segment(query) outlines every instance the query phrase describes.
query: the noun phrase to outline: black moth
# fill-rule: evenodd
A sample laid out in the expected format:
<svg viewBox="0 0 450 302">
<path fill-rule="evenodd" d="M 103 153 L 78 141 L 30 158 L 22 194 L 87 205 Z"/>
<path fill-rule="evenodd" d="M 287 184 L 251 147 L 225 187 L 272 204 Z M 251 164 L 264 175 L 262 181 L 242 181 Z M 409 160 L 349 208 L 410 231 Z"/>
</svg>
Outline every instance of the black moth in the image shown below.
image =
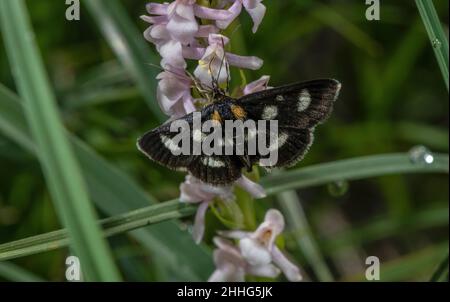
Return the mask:
<svg viewBox="0 0 450 302">
<path fill-rule="evenodd" d="M 320 79 L 288 85 L 258 92 L 235 99 L 215 91 L 214 102 L 201 110 L 201 122 L 212 119 L 223 121 L 240 119 L 245 120 L 250 119 L 255 121 L 271 119 L 278 120 L 278 135 L 283 137 L 283 142 L 278 144 L 278 162 L 272 167 L 284 167 L 293 165 L 303 158 L 313 140 L 313 133 L 316 126 L 326 120 L 332 111 L 333 103 L 337 99 L 341 85 L 338 81 L 331 79 Z M 155 161 L 171 169 L 190 172 L 193 176 L 206 183 L 214 185 L 228 185 L 241 177 L 243 168 L 249 169 L 260 160 L 260 155 L 203 155 L 173 155 L 166 141 L 178 134 L 170 131 L 170 124 L 175 121 L 170 121 L 155 129 L 148 132 L 138 139 L 137 145 L 139 150 Z M 191 113 L 181 118 L 192 126 L 193 114 Z"/>
</svg>

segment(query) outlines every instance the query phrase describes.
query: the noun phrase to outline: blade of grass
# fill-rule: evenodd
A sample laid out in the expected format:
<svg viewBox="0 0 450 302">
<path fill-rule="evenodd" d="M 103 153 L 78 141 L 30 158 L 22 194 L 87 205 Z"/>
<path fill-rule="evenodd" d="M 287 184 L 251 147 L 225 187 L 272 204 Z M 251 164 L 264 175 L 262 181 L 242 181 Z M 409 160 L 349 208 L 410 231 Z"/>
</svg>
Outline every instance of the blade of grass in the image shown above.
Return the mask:
<svg viewBox="0 0 450 302">
<path fill-rule="evenodd" d="M 421 34 L 422 25 L 418 17 L 410 26 L 407 33 L 398 41 L 394 51 L 384 67 L 380 72 L 373 74 L 378 80 L 364 84 L 364 86 L 371 86 L 370 90 L 363 93 L 367 93 L 367 106 L 366 111 L 371 119 L 375 121 L 380 121 L 386 118 L 386 112 L 392 112 L 392 107 L 395 102 L 404 92 L 404 83 L 407 83 L 409 78 L 413 73 L 416 63 L 427 44 L 426 39 Z M 366 81 L 371 81 L 371 79 L 363 79 Z M 372 95 L 368 91 L 373 91 Z"/>
<path fill-rule="evenodd" d="M 156 94 L 156 79 L 157 70 L 148 65 L 149 62 L 155 63 L 159 60 L 153 54 L 151 50 L 147 45 L 142 35 L 126 13 L 126 10 L 118 0 L 87 0 L 83 2 L 101 31 L 105 38 L 124 66 L 135 80 L 141 92 L 154 116 L 161 122 L 167 119 L 162 112 L 155 98 Z"/>
<path fill-rule="evenodd" d="M 430 280 L 432 282 L 443 282 L 448 281 L 449 275 L 449 253 L 448 250 L 445 257 L 439 265 L 436 270 L 433 274 Z"/>
<path fill-rule="evenodd" d="M 157 202 L 155 198 L 145 192 L 127 175 L 109 163 L 88 146 L 71 134 L 67 133 L 71 140 L 76 154 L 87 182 L 90 195 L 95 203 L 103 212 L 109 216 L 120 214 L 132 210 L 141 208 Z M 202 245 L 196 245 L 186 231 L 182 231 L 175 222 L 171 221 L 155 225 L 150 228 L 140 229 L 129 233 L 157 258 L 159 263 L 171 269 L 171 274 L 179 280 L 205 280 L 213 269 L 210 250 Z M 20 99 L 5 87 L 0 84 L 0 130 L 9 138 L 34 155 L 36 148 L 30 136 Z"/>
<path fill-rule="evenodd" d="M 126 232 L 139 228 L 169 220 L 188 216 L 192 215 L 196 210 L 195 206 L 180 203 L 178 200 L 174 200 L 133 211 L 120 215 L 104 219 L 99 221 L 99 225 L 103 228 L 103 235 L 107 237 Z M 17 258 L 64 247 L 68 245 L 68 231 L 65 229 L 55 231 L 0 245 L 0 261 Z"/>
<path fill-rule="evenodd" d="M 329 26 L 351 42 L 357 47 L 365 51 L 371 56 L 375 56 L 381 51 L 381 46 L 374 40 L 363 30 L 361 30 L 358 26 L 354 24 L 347 18 L 329 6 L 318 3 L 316 6 L 317 8 L 311 11 L 311 15 L 318 20 L 324 24 Z"/>
<path fill-rule="evenodd" d="M 448 226 L 449 218 L 448 206 L 423 210 L 418 213 L 409 216 L 403 220 L 399 220 L 388 217 L 381 217 L 369 222 L 362 226 L 354 227 L 350 230 L 338 233 L 332 236 L 334 238 L 325 238 L 321 243 L 324 253 L 330 254 L 348 246 L 354 244 L 365 244 L 391 237 L 400 235 L 407 228 L 409 233 L 411 233 L 422 230 Z"/>
<path fill-rule="evenodd" d="M 410 158 L 409 154 L 405 153 L 394 153 L 392 154 L 385 154 L 368 156 L 343 160 L 287 171 L 282 174 L 276 175 L 270 175 L 262 179 L 261 182 L 267 189 L 268 194 L 278 193 L 290 189 L 297 189 L 331 183 L 336 181 L 347 180 L 353 180 L 386 175 L 412 173 L 448 173 L 449 165 L 449 161 L 448 154 L 434 154 L 434 160 L 432 164 L 424 164 L 414 163 Z"/>
<path fill-rule="evenodd" d="M 442 128 L 430 125 L 413 122 L 398 122 L 395 130 L 398 134 L 398 136 L 409 143 L 419 145 L 425 145 L 430 148 L 439 150 L 444 151 L 448 151 L 449 147 L 449 133 L 448 128 Z"/>
<path fill-rule="evenodd" d="M 301 201 L 297 194 L 294 190 L 288 190 L 277 194 L 277 199 L 279 204 L 288 223 L 293 230 L 295 239 L 299 249 L 303 254 L 313 269 L 319 281 L 328 282 L 333 281 L 333 277 L 323 257 L 311 231 L 310 226 L 302 206 Z"/>
<path fill-rule="evenodd" d="M 0 277 L 5 279 L 6 280 L 17 282 L 44 282 L 45 280 L 39 277 L 17 265 L 13 263 L 7 262 L 0 262 Z"/>
<path fill-rule="evenodd" d="M 24 1 L 0 1 L 1 22 L 5 43 L 18 88 L 26 103 L 26 117 L 32 129 L 33 136 L 37 141 L 39 158 L 59 217 L 63 224 L 67 226 L 71 240 L 71 244 L 76 254 L 80 258 L 87 280 L 104 281 L 116 281 L 120 280 L 119 274 L 105 240 L 101 236 L 100 230 L 96 224 L 96 214 L 90 202 L 81 173 L 66 137 L 58 112 L 54 95 L 50 87 L 37 46 L 33 38 L 33 33 Z"/>
<path fill-rule="evenodd" d="M 269 177 L 265 177 L 272 180 L 265 185 L 266 190 L 270 195 L 283 191 L 276 187 L 281 183 L 291 189 L 302 188 L 315 185 L 324 184 L 342 179 L 339 174 L 332 174 L 334 179 L 327 176 L 319 178 L 315 177 L 313 182 L 304 182 L 294 177 L 285 178 L 285 174 L 297 174 L 302 171 L 307 170 L 309 175 L 317 175 L 321 172 L 329 170 L 344 170 L 338 168 L 342 167 L 343 162 L 350 166 L 356 164 L 364 169 L 370 164 L 376 163 L 377 171 L 367 170 L 371 173 L 362 173 L 355 169 L 351 169 L 344 175 L 349 179 L 358 179 L 377 176 L 392 172 L 388 167 L 392 166 L 392 161 L 396 162 L 400 157 L 405 156 L 400 154 L 395 154 L 391 155 L 381 155 L 354 159 L 312 166 L 295 171 L 287 172 Z M 110 229 L 105 232 L 105 235 L 112 235 L 129 231 L 141 227 L 145 226 L 150 222 L 161 221 L 165 220 L 190 216 L 193 212 L 194 207 L 181 205 L 175 200 L 148 207 L 106 219 L 100 222 L 103 226 Z M 0 259 L 6 260 L 12 257 L 16 257 L 33 254 L 42 251 L 48 251 L 65 245 L 67 243 L 49 244 L 59 240 L 64 240 L 64 231 L 60 230 L 53 232 L 44 234 L 4 244 L 0 246 Z M 443 155 L 435 156 L 438 160 L 435 168 L 431 169 L 423 165 L 419 165 L 423 169 L 406 169 L 396 166 L 405 173 L 430 172 L 446 172 L 448 168 L 448 156 Z M 289 210 L 297 211 L 299 210 L 290 208 Z M 23 247 L 26 251 L 20 251 Z M 157 224 L 151 228 L 157 227 Z"/>
<path fill-rule="evenodd" d="M 416 4 L 431 42 L 435 55 L 446 85 L 447 90 L 449 90 L 449 47 L 447 38 L 443 29 L 435 8 L 433 2 L 430 0 L 416 0 Z"/>
<path fill-rule="evenodd" d="M 435 264 L 436 258 L 442 257 L 445 251 L 448 250 L 448 242 L 444 242 L 428 247 L 393 260 L 387 261 L 380 260 L 381 264 L 380 273 L 380 281 L 386 282 L 403 281 L 407 280 L 414 281 L 427 281 L 423 278 L 429 273 L 430 268 Z M 367 281 L 365 277 L 365 272 L 361 272 L 361 274 L 350 276 L 346 276 L 343 281 Z M 418 275 L 420 279 L 417 278 Z M 413 279 L 411 279 L 413 275 Z"/>
</svg>

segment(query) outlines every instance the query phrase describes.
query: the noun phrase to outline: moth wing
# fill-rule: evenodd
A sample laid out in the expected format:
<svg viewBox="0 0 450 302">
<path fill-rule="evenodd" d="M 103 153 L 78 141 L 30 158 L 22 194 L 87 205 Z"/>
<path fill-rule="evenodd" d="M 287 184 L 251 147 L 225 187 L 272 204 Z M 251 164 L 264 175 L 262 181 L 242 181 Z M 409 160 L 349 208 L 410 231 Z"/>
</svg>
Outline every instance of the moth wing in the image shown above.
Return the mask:
<svg viewBox="0 0 450 302">
<path fill-rule="evenodd" d="M 206 183 L 218 186 L 229 185 L 238 179 L 242 176 L 241 172 L 243 165 L 237 156 L 213 155 L 209 156 L 205 155 L 195 157 L 188 168 L 189 172 L 195 177 Z"/>
<path fill-rule="evenodd" d="M 181 171 L 186 171 L 193 159 L 192 152 L 192 134 L 190 130 L 188 133 L 183 134 L 189 136 L 190 145 L 190 149 L 187 154 L 183 154 L 183 141 L 178 139 L 177 135 L 181 135 L 179 134 L 186 130 L 179 130 L 179 132 L 174 132 L 170 131 L 173 122 L 182 123 L 190 129 L 192 129 L 192 113 L 177 120 L 166 123 L 146 133 L 138 139 L 137 144 L 138 149 L 151 159 L 171 169 Z"/>
<path fill-rule="evenodd" d="M 219 186 L 231 184 L 236 180 L 241 177 L 242 164 L 238 157 L 233 155 L 225 155 L 225 137 L 224 133 L 225 129 L 224 125 L 224 121 L 233 117 L 228 106 L 218 106 L 212 105 L 202 109 L 202 123 L 207 121 L 214 122 L 209 125 L 221 126 L 211 131 L 221 130 L 219 131 L 217 136 L 209 136 L 213 132 L 205 133 L 202 128 L 201 136 L 208 136 L 201 140 L 205 147 L 209 146 L 213 148 L 211 154 L 202 149 L 201 155 L 195 156 L 188 167 L 188 171 L 195 177 L 206 183 Z M 200 135 L 196 135 L 198 140 Z M 215 137 L 215 139 L 210 138 Z"/>
<path fill-rule="evenodd" d="M 307 152 L 313 141 L 313 133 L 316 126 L 326 120 L 332 111 L 333 105 L 339 94 L 341 85 L 338 81 L 330 79 L 323 79 L 289 85 L 271 89 L 259 92 L 242 97 L 238 101 L 247 113 L 248 118 L 255 120 L 266 120 L 266 129 L 269 129 L 269 120 L 278 120 L 277 139 L 276 144 L 269 139 L 270 131 L 258 129 L 258 137 L 265 136 L 266 146 L 272 150 L 277 149 L 278 155 L 277 161 L 268 167 L 284 167 L 293 165 L 303 158 Z M 262 159 L 269 156 L 261 155 L 259 148 L 257 154 L 250 156 L 252 164 L 258 163 Z"/>
<path fill-rule="evenodd" d="M 332 111 L 333 105 L 339 94 L 341 85 L 338 81 L 331 79 L 321 79 L 293 84 L 266 90 L 247 95 L 239 99 L 238 102 L 248 114 L 248 118 L 256 120 L 278 120 L 279 126 L 293 127 L 305 129 L 314 127 L 318 124 L 325 121 Z"/>
<path fill-rule="evenodd" d="M 188 171 L 195 177 L 204 182 L 215 185 L 228 185 L 241 177 L 242 164 L 237 157 L 233 156 L 217 155 L 208 155 L 204 154 L 203 150 L 199 148 L 200 153 L 194 153 L 194 140 L 203 144 L 205 138 L 209 133 L 205 133 L 200 129 L 194 129 L 193 120 L 193 112 L 175 121 L 168 122 L 157 128 L 148 132 L 138 139 L 137 148 L 151 159 L 171 169 L 181 171 Z M 186 129 L 176 132 L 172 132 L 170 128 L 173 123 L 177 125 L 185 124 L 189 141 L 189 149 L 183 155 L 183 141 L 176 137 Z M 206 107 L 201 111 L 202 122 L 211 118 L 213 112 L 211 107 Z M 222 147 L 222 154 L 224 154 L 224 148 Z M 175 129 L 181 129 L 176 126 Z"/>
</svg>

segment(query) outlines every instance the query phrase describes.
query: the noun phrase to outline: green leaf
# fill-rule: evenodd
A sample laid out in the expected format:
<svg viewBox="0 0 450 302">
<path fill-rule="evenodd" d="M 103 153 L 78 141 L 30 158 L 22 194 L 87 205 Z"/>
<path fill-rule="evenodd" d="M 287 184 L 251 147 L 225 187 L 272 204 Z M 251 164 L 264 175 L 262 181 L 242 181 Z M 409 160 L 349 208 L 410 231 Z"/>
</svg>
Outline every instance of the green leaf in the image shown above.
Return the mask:
<svg viewBox="0 0 450 302">
<path fill-rule="evenodd" d="M 262 179 L 261 183 L 266 187 L 269 194 L 272 194 L 295 188 L 297 189 L 331 183 L 336 181 L 351 180 L 388 175 L 412 173 L 448 173 L 449 165 L 449 159 L 447 154 L 434 154 L 434 161 L 430 164 L 422 164 L 413 162 L 407 153 L 396 153 L 392 154 L 375 155 L 349 159 L 311 166 L 300 169 L 290 170 L 278 175 L 270 175 Z"/>
<path fill-rule="evenodd" d="M 197 210 L 195 206 L 180 203 L 178 200 L 167 202 L 143 208 L 123 214 L 101 220 L 99 223 L 103 229 L 103 235 L 107 237 L 126 232 L 160 222 L 192 215 Z M 68 231 L 65 229 L 55 231 L 7 243 L 0 245 L 0 261 L 2 261 L 53 250 L 64 247 L 68 245 Z"/>
<path fill-rule="evenodd" d="M 7 262 L 0 262 L 0 277 L 1 277 L 7 280 L 17 282 L 44 282 L 45 280 L 39 277 L 17 265 L 13 263 Z"/>
<path fill-rule="evenodd" d="M 87 0 L 82 2 L 84 3 L 110 46 L 124 66 L 135 80 L 141 92 L 153 114 L 161 123 L 167 119 L 162 112 L 156 100 L 156 81 L 157 69 L 150 67 L 148 63 L 156 63 L 158 60 L 146 43 L 142 35 L 127 14 L 125 9 L 118 0 Z"/>
<path fill-rule="evenodd" d="M 334 234 L 332 238 L 323 238 L 322 247 L 325 253 L 330 254 L 334 253 L 351 245 L 360 245 L 369 243 L 391 237 L 400 236 L 406 228 L 410 234 L 422 230 L 448 226 L 449 218 L 448 206 L 445 207 L 441 207 L 423 210 L 417 213 L 412 214 L 402 219 L 393 219 L 387 216 L 377 218 L 368 222 L 362 226 L 356 226 L 351 229 Z"/>
<path fill-rule="evenodd" d="M 105 229 L 105 235 L 108 236 L 125 232 L 145 226 L 149 223 L 154 223 L 169 219 L 185 217 L 193 214 L 195 207 L 181 204 L 175 200 L 144 208 L 100 221 L 100 223 Z M 391 164 L 390 160 L 397 159 L 402 155 L 393 154 L 395 155 L 382 155 L 317 165 L 295 171 L 280 173 L 266 178 L 270 178 L 265 187 L 266 191 L 270 194 L 280 193 L 280 191 L 277 185 L 280 181 L 291 189 L 316 185 L 325 179 L 316 179 L 312 182 L 304 183 L 291 177 L 292 174 L 300 174 L 306 170 L 308 175 L 313 175 L 323 173 L 324 168 L 330 171 L 337 170 L 344 162 L 351 166 L 356 164 L 362 167 L 369 166 L 375 162 L 379 168 L 377 172 L 365 173 L 356 173 L 348 179 L 357 179 L 387 174 L 391 172 L 387 167 Z M 0 245 L 0 260 L 4 260 L 54 249 L 65 245 L 65 231 L 61 230 L 32 237 Z M 318 265 L 325 265 L 322 259 L 318 258 L 319 252 L 311 237 L 301 241 L 302 244 L 307 244 L 309 260 Z M 437 168 L 431 169 L 423 165 L 418 165 L 422 168 L 421 172 L 428 172 L 445 171 L 445 159 L 448 164 L 448 156 L 440 155 L 437 161 Z M 299 208 L 292 205 L 293 202 L 285 204 L 286 200 L 286 195 L 281 195 L 280 201 L 287 212 L 299 213 Z M 304 222 L 290 221 L 296 229 L 300 228 L 307 231 L 308 227 Z M 322 279 L 327 280 L 332 278 L 325 272 L 323 267 L 319 267 L 320 274 Z M 341 179 L 339 175 L 331 174 L 335 179 L 326 178 L 331 182 L 336 181 Z M 419 172 L 418 169 L 411 170 L 403 169 L 404 172 Z M 290 177 L 284 177 L 287 173 Z M 154 228 L 162 224 L 152 226 Z M 190 238 L 190 242 L 194 242 Z"/>
<path fill-rule="evenodd" d="M 416 4 L 418 8 L 429 37 L 433 48 L 441 71 L 446 85 L 447 90 L 449 90 L 449 47 L 447 38 L 441 24 L 433 3 L 431 0 L 416 0 Z"/>
<path fill-rule="evenodd" d="M 157 202 L 153 197 L 143 191 L 131 178 L 109 163 L 88 146 L 71 134 L 67 133 L 71 140 L 86 180 L 91 198 L 100 209 L 109 216 L 117 215 L 132 210 L 141 208 Z M 129 233 L 157 257 L 158 261 L 171 269 L 172 274 L 181 280 L 205 280 L 213 269 L 213 265 L 210 251 L 203 245 L 198 246 L 193 242 L 190 234 L 181 230 L 174 221 L 157 224 L 151 227 L 133 231 Z M 5 87 L 0 84 L 0 129 L 5 135 L 33 154 L 36 148 L 29 134 L 20 100 Z"/>
<path fill-rule="evenodd" d="M 314 237 L 299 198 L 294 190 L 288 190 L 277 194 L 278 202 L 289 225 L 292 229 L 298 247 L 305 257 L 313 269 L 319 281 L 328 282 L 333 281 L 333 277 L 321 253 L 318 245 Z"/>
<path fill-rule="evenodd" d="M 71 245 L 81 261 L 87 279 L 95 281 L 120 281 L 119 273 L 114 263 L 111 253 L 96 224 L 96 215 L 94 209 L 90 203 L 84 181 L 64 131 L 59 115 L 54 94 L 50 86 L 38 48 L 34 40 L 34 34 L 29 21 L 25 4 L 23 0 L 0 2 L 1 22 L 6 47 L 10 61 L 10 65 L 14 67 L 14 75 L 17 86 L 26 103 L 26 117 L 38 147 L 38 157 L 42 166 L 58 215 L 63 224 L 67 226 L 71 241 Z"/>
<path fill-rule="evenodd" d="M 448 283 L 449 273 L 449 254 L 448 249 L 446 255 L 439 265 L 436 270 L 433 274 L 430 280 L 430 281 L 435 282 L 443 282 L 447 281 Z"/>
<path fill-rule="evenodd" d="M 430 269 L 435 263 L 437 258 L 439 259 L 443 255 L 445 250 L 448 250 L 448 242 L 445 242 L 431 246 L 392 260 L 386 261 L 381 260 L 380 277 L 380 281 L 388 282 L 403 281 L 407 280 L 414 281 L 426 281 L 428 280 L 423 278 L 428 274 Z M 354 276 L 346 277 L 343 281 L 367 281 L 364 272 Z M 413 276 L 414 280 L 410 278 Z"/>
</svg>

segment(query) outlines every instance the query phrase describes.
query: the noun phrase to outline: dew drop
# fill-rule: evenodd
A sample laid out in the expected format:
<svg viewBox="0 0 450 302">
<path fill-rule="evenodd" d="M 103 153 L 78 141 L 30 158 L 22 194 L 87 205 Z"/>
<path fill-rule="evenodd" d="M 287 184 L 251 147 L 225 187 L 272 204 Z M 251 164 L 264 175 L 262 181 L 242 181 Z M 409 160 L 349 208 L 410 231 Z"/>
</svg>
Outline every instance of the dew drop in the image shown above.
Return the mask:
<svg viewBox="0 0 450 302">
<path fill-rule="evenodd" d="M 349 188 L 349 184 L 348 181 L 344 180 L 341 180 L 328 184 L 328 191 L 331 196 L 336 197 L 340 197 L 346 194 Z"/>
<path fill-rule="evenodd" d="M 437 39 L 432 40 L 432 44 L 433 48 L 439 48 L 443 45 L 442 44 L 440 40 L 436 38 Z"/>
<path fill-rule="evenodd" d="M 411 162 L 418 164 L 432 164 L 434 161 L 434 157 L 432 153 L 429 149 L 424 146 L 416 146 L 412 148 L 411 148 L 409 152 L 409 154 Z"/>
</svg>

